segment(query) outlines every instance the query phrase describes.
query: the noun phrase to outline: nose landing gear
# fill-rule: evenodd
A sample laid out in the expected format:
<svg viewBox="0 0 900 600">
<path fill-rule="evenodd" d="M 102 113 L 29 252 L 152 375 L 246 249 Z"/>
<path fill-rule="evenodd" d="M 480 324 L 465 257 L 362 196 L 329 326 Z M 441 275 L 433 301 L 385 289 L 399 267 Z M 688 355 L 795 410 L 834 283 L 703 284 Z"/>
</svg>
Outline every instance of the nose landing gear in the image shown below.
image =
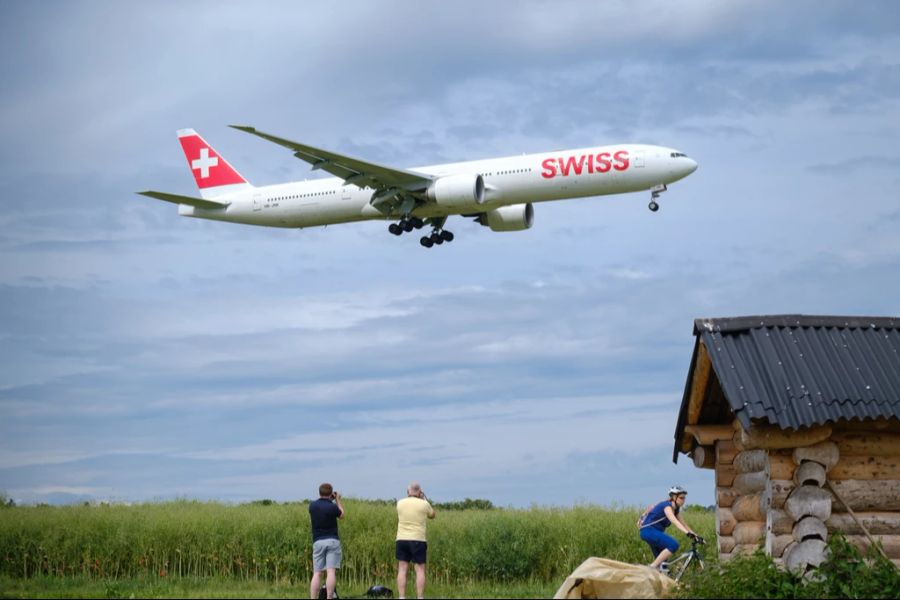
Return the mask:
<svg viewBox="0 0 900 600">
<path fill-rule="evenodd" d="M 651 200 L 648 206 L 650 211 L 655 212 L 659 210 L 659 204 L 655 201 L 660 197 L 661 193 L 667 190 L 667 186 L 664 184 L 658 184 L 650 189 L 651 193 Z"/>
</svg>

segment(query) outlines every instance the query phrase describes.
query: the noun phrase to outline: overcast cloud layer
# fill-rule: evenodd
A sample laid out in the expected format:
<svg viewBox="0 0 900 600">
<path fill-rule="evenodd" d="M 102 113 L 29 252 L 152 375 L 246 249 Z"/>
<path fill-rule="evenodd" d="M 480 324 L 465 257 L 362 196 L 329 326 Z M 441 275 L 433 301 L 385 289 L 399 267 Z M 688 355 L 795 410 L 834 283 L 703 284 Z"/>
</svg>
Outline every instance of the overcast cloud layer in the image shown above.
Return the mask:
<svg viewBox="0 0 900 600">
<path fill-rule="evenodd" d="M 412 3 L 219 3 L 5 2 L 0 5 L 0 188 L 0 490 L 21 501 L 142 500 L 181 497 L 234 501 L 308 498 L 325 479 L 348 495 L 396 498 L 415 477 L 437 501 L 480 496 L 501 504 L 647 503 L 676 481 L 690 488 L 692 502 L 713 503 L 713 477 L 685 460 L 671 464 L 673 434 L 694 341 L 691 323 L 698 317 L 783 313 L 900 315 L 900 150 L 900 4 L 893 2 L 658 2 Z M 312 178 L 307 166 L 276 146 L 225 126 L 245 123 L 300 141 L 400 167 L 621 142 L 657 143 L 678 148 L 700 162 L 699 170 L 663 195 L 659 213 L 649 213 L 646 193 L 537 205 L 533 230 L 498 235 L 469 221 L 452 220 L 455 242 L 427 252 L 414 236 L 394 238 L 380 222 L 288 232 L 180 218 L 174 206 L 134 195 L 140 189 L 195 193 L 174 131 L 194 127 L 255 185 Z"/>
</svg>

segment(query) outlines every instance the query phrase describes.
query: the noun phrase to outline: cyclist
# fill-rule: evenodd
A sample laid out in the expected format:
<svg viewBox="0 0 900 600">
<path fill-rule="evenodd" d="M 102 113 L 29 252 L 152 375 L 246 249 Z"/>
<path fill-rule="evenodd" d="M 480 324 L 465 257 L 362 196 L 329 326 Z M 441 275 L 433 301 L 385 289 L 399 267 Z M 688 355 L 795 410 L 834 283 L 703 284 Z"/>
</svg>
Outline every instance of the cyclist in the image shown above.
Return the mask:
<svg viewBox="0 0 900 600">
<path fill-rule="evenodd" d="M 658 503 L 647 509 L 639 521 L 640 533 L 640 538 L 649 545 L 655 559 L 649 566 L 659 570 L 661 565 L 679 549 L 679 542 L 671 536 L 665 533 L 665 529 L 672 523 L 689 537 L 693 539 L 699 536 L 678 516 L 686 500 L 687 490 L 680 486 L 676 485 L 669 489 L 669 499 Z"/>
</svg>

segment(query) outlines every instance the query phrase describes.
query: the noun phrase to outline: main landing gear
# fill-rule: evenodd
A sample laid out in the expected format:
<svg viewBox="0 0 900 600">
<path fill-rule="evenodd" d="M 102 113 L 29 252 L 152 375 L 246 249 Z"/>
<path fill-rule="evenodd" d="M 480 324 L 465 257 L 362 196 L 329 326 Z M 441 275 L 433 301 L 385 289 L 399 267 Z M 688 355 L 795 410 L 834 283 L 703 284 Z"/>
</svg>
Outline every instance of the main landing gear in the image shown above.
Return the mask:
<svg viewBox="0 0 900 600">
<path fill-rule="evenodd" d="M 653 213 L 659 210 L 659 204 L 655 201 L 660 197 L 661 193 L 667 190 L 667 186 L 664 184 L 660 184 L 651 188 L 651 200 L 648 207 Z"/>
<path fill-rule="evenodd" d="M 453 232 L 442 228 L 446 217 L 438 220 L 432 219 L 428 222 L 432 224 L 431 235 L 424 235 L 418 242 L 427 248 L 430 248 L 436 244 L 439 246 L 445 242 L 453 242 Z M 399 235 L 410 232 L 414 229 L 422 229 L 425 225 L 425 221 L 417 217 L 406 217 L 395 223 L 388 224 L 388 230 L 395 235 Z"/>
<path fill-rule="evenodd" d="M 439 219 L 430 219 L 429 222 L 432 226 L 432 234 L 421 237 L 420 244 L 427 248 L 453 241 L 455 235 L 451 232 L 442 228 L 443 224 L 447 218 L 441 218 Z M 391 223 L 388 228 L 389 232 L 398 236 L 406 232 L 410 232 L 414 229 L 420 229 L 425 225 L 425 221 L 417 217 L 408 217 L 402 219 L 396 223 Z"/>
<path fill-rule="evenodd" d="M 421 229 L 424 225 L 424 221 L 417 217 L 412 217 L 403 219 L 397 223 L 391 223 L 388 228 L 389 232 L 398 236 L 405 232 L 410 232 L 414 229 Z"/>
<path fill-rule="evenodd" d="M 430 236 L 423 236 L 420 240 L 420 244 L 426 248 L 430 248 L 436 244 L 439 245 L 445 242 L 451 242 L 454 238 L 454 234 L 447 230 L 439 230 L 435 228 Z"/>
</svg>

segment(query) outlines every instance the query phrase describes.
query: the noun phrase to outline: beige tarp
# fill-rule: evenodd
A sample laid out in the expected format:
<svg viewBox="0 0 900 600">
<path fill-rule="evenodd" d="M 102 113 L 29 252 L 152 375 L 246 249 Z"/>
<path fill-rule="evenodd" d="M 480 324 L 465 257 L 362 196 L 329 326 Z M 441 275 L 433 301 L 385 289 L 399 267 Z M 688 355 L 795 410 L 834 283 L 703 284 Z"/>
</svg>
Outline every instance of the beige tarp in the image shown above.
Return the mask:
<svg viewBox="0 0 900 600">
<path fill-rule="evenodd" d="M 565 581 L 554 595 L 554 599 L 607 598 L 662 598 L 671 593 L 676 584 L 671 578 L 647 566 L 630 564 L 602 558 L 591 557 L 584 561 Z"/>
</svg>

